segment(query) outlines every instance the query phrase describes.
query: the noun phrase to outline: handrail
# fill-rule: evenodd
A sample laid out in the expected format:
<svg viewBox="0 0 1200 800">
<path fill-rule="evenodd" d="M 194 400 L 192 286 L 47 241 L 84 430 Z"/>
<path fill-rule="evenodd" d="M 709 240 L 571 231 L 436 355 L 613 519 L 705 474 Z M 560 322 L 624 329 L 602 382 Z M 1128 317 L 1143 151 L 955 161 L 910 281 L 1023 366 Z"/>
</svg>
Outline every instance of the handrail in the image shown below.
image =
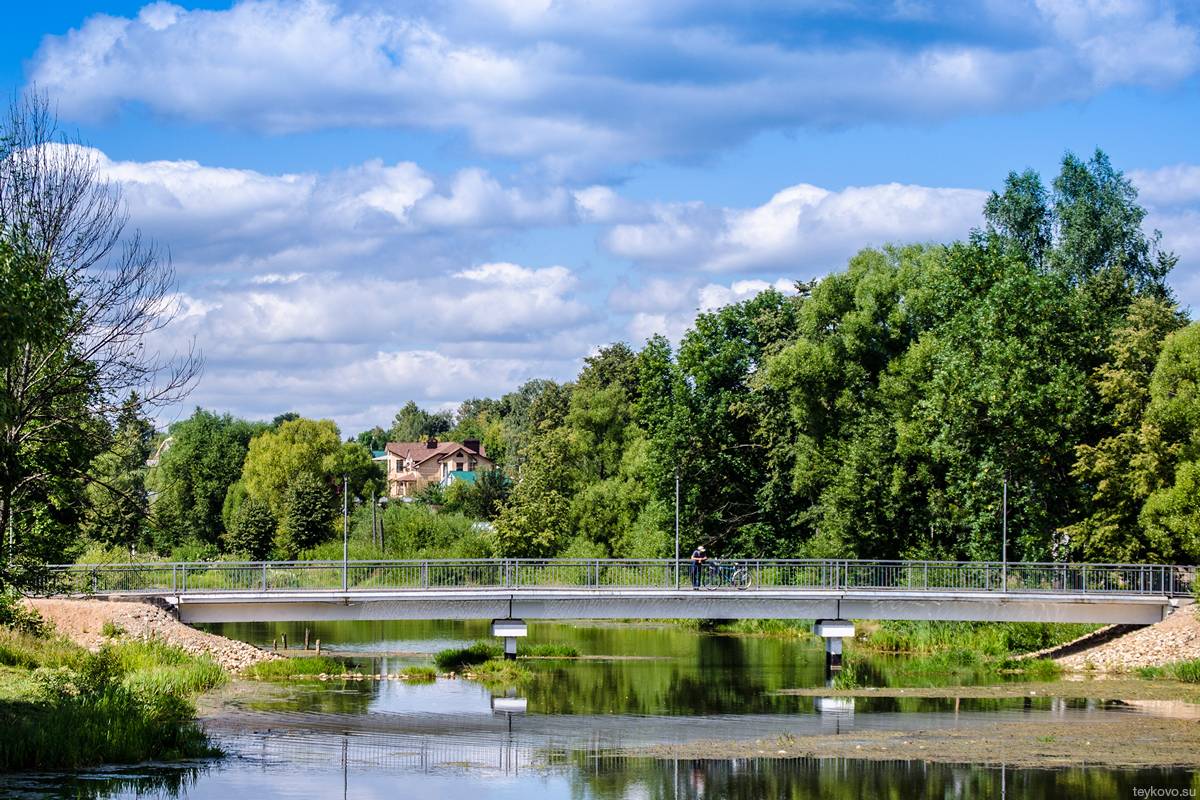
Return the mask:
<svg viewBox="0 0 1200 800">
<path fill-rule="evenodd" d="M 53 565 L 46 568 L 44 585 L 37 587 L 44 594 L 191 594 L 216 591 L 265 593 L 286 590 L 346 592 L 392 590 L 505 588 L 675 589 L 674 570 L 688 562 L 669 559 L 405 559 L 401 560 L 152 562 L 142 563 Z M 1051 593 L 1081 595 L 1129 595 L 1171 597 L 1191 595 L 1197 580 L 1197 567 L 1180 565 L 1074 564 L 1043 562 L 980 562 L 837 559 L 725 559 L 749 570 L 751 589 L 869 590 L 875 591 Z"/>
</svg>

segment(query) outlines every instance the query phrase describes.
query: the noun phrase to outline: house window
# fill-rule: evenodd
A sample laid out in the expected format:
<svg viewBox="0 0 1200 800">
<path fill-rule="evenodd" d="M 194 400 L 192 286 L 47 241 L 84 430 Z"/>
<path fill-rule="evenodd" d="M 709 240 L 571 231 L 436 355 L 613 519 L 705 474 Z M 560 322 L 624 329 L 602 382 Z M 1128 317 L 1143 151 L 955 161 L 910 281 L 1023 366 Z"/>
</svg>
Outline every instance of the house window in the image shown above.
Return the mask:
<svg viewBox="0 0 1200 800">
<path fill-rule="evenodd" d="M 461 462 L 456 462 L 456 463 L 455 467 L 457 471 L 462 471 L 464 470 L 464 466 L 463 462 L 459 461 Z"/>
<path fill-rule="evenodd" d="M 441 466 L 441 472 L 443 479 L 447 476 L 449 469 L 448 470 L 449 464 L 444 462 Z"/>
</svg>

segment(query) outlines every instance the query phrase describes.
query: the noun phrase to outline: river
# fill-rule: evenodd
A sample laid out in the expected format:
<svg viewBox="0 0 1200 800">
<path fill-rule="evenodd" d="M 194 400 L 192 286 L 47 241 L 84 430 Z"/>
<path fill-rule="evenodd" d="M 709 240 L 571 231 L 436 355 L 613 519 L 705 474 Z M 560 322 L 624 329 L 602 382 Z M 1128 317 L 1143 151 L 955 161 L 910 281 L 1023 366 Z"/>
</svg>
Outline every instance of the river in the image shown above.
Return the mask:
<svg viewBox="0 0 1200 800">
<path fill-rule="evenodd" d="M 895 798 L 1136 797 L 1141 789 L 1166 790 L 1159 797 L 1196 796 L 1200 772 L 1178 768 L 1115 769 L 1098 764 L 1055 769 L 1010 767 L 1005 764 L 936 763 L 914 746 L 892 758 L 806 757 L 797 743 L 819 735 L 847 743 L 882 733 L 947 729 L 968 736 L 977 730 L 982 748 L 996 723 L 1014 722 L 1086 728 L 1108 720 L 1135 720 L 1142 712 L 1137 706 L 1093 699 L 1034 696 L 977 699 L 813 696 L 779 692 L 826 686 L 821 644 L 792 639 L 707 633 L 670 625 L 533 623 L 528 641 L 574 645 L 584 660 L 529 660 L 535 678 L 521 687 L 488 687 L 466 680 L 440 678 L 429 684 L 368 680 L 267 684 L 240 682 L 201 703 L 206 727 L 227 757 L 207 762 L 96 770 L 76 775 L 19 775 L 0 784 L 4 796 L 35 798 L 185 797 L 200 800 L 267 800 L 271 798 L 543 798 Z M 428 664 L 437 650 L 487 638 L 486 622 L 342 622 L 338 623 L 213 625 L 211 631 L 267 647 L 286 633 L 291 645 L 320 638 L 327 653 L 352 660 L 365 673 L 398 673 L 405 665 Z M 863 666 L 872 686 L 908 682 L 900 660 L 877 659 Z M 734 757 L 710 741 L 747 743 Z M 969 684 L 983 676 L 959 671 L 950 682 Z"/>
</svg>

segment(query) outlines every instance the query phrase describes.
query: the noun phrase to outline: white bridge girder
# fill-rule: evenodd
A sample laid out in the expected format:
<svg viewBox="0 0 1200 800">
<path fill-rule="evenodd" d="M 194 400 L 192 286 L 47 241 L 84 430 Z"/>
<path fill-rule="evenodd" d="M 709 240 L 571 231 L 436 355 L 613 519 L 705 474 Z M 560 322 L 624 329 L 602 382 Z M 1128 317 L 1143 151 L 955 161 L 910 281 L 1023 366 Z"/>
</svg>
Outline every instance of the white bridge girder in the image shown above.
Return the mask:
<svg viewBox="0 0 1200 800">
<path fill-rule="evenodd" d="M 113 599 L 155 596 L 177 607 L 181 620 L 189 623 L 345 620 L 528 619 L 741 619 L 764 618 L 821 619 L 884 619 L 974 621 L 1006 621 L 1150 624 L 1163 620 L 1174 602 L 1163 596 L 1140 596 L 978 592 L 816 591 L 756 590 L 752 592 L 629 589 L 625 590 L 483 589 L 479 590 L 447 590 L 255 592 L 190 592 L 182 595 L 156 594 L 107 595 Z"/>
</svg>

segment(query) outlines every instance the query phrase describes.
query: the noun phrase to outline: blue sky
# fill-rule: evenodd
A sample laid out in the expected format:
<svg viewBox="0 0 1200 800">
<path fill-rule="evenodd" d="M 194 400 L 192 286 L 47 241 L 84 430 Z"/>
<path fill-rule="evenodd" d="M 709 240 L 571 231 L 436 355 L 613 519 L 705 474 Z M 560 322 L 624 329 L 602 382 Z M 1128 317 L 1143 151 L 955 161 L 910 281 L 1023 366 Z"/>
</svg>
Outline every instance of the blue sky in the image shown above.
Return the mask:
<svg viewBox="0 0 1200 800">
<path fill-rule="evenodd" d="M 337 420 L 346 434 L 388 420 L 410 397 L 431 408 L 508 390 L 532 376 L 568 379 L 594 348 L 620 338 L 638 345 L 654 331 L 677 337 L 700 310 L 838 269 L 862 245 L 958 239 L 979 223 L 981 201 L 1009 170 L 1034 167 L 1050 180 L 1064 151 L 1103 150 L 1134 179 L 1166 246 L 1182 257 L 1172 282 L 1183 304 L 1200 307 L 1200 14 L 1194 4 L 1167 0 L 804 0 L 739 5 L 691 0 L 592 4 L 563 0 L 465 0 L 451 4 L 365 0 L 216 0 L 198 2 L 62 1 L 7 10 L 0 75 L 13 92 L 35 84 L 56 102 L 63 124 L 91 147 L 100 171 L 123 189 L 133 224 L 170 248 L 179 279 L 178 318 L 158 344 L 167 350 L 196 338 L 207 368 L 189 403 L 259 418 L 290 410 Z"/>
</svg>

